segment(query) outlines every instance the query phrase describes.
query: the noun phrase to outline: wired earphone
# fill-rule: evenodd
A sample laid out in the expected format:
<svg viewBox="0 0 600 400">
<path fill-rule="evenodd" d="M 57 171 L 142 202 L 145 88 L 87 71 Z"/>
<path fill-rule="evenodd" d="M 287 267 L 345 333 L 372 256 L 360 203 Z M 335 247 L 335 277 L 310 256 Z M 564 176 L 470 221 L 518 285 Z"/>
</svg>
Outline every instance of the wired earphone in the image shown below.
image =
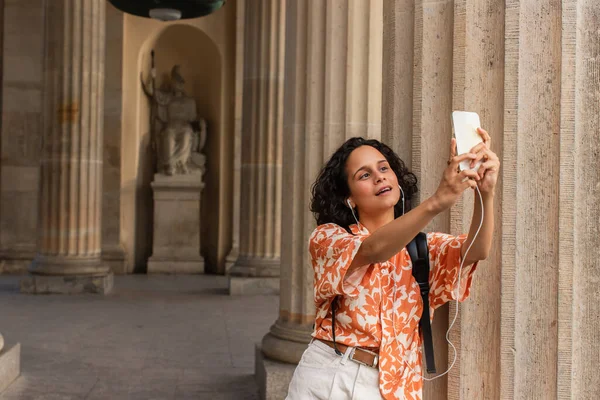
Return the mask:
<svg viewBox="0 0 600 400">
<path fill-rule="evenodd" d="M 423 375 L 418 373 L 405 361 L 404 362 L 407 366 L 415 375 L 419 376 L 426 381 L 432 381 L 441 377 L 449 373 L 449 372 L 455 365 L 457 358 L 457 350 L 453 343 L 450 341 L 449 334 L 457 319 L 459 310 L 458 300 L 456 300 L 457 304 L 455 308 L 455 315 L 446 333 L 446 342 L 452 347 L 454 355 L 453 360 L 451 364 L 446 371 L 429 379 Z M 474 242 L 479 233 L 484 221 L 484 212 L 482 196 L 478 186 L 476 189 L 479 196 L 481 209 L 481 220 L 478 228 L 461 261 L 459 271 L 456 291 L 455 298 L 458 299 L 460 295 L 460 291 L 464 261 Z M 402 206 L 402 216 L 405 212 L 405 203 L 404 192 L 401 186 L 399 184 L 398 186 L 401 192 Z M 348 197 L 347 203 L 358 226 L 360 229 L 360 223 L 355 214 L 349 198 Z M 398 336 L 396 332 L 395 322 L 392 324 L 396 341 Z M 397 285 L 394 284 L 393 302 L 395 302 L 395 290 Z M 392 316 L 396 315 L 393 311 Z"/>
</svg>

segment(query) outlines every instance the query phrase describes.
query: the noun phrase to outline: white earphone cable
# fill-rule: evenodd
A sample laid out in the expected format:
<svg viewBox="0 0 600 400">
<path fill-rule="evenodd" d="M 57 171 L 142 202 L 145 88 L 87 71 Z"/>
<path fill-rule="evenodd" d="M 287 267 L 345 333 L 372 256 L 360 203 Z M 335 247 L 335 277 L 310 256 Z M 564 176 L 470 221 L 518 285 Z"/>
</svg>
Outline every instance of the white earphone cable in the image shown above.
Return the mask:
<svg viewBox="0 0 600 400">
<path fill-rule="evenodd" d="M 479 196 L 481 209 L 481 220 L 478 228 L 461 261 L 461 266 L 460 264 L 455 298 L 458 299 L 456 300 L 455 315 L 446 333 L 446 340 L 453 350 L 454 356 L 451 364 L 446 371 L 429 379 L 423 375 L 418 373 L 405 361 L 405 363 L 410 370 L 416 375 L 421 377 L 424 381 L 432 381 L 446 375 L 455 365 L 457 358 L 457 350 L 453 343 L 450 341 L 449 334 L 457 319 L 459 310 L 459 305 L 458 298 L 459 300 L 462 277 L 462 271 L 465 259 L 477 237 L 483 224 L 484 218 L 484 214 L 483 199 L 478 187 L 475 188 Z M 394 326 L 394 333 L 396 336 L 395 327 L 395 323 Z"/>
</svg>

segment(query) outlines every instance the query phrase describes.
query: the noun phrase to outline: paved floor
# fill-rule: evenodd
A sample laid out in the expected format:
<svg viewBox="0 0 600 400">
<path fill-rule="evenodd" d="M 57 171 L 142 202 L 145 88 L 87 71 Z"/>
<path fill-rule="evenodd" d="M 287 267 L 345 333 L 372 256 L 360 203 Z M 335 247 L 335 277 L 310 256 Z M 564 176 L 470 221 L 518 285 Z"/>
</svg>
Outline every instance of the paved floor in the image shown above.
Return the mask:
<svg viewBox="0 0 600 400">
<path fill-rule="evenodd" d="M 116 277 L 115 288 L 110 296 L 85 295 L 71 296 L 41 295 L 23 295 L 18 292 L 18 276 L 0 276 L 0 330 L 8 343 L 19 341 L 22 346 L 22 376 L 0 395 L 1 400 L 135 400 L 168 399 L 254 400 L 258 398 L 254 375 L 254 344 L 260 341 L 276 318 L 278 309 L 278 296 L 231 297 L 227 295 L 227 278 L 220 276 L 154 276 L 136 275 Z"/>
</svg>

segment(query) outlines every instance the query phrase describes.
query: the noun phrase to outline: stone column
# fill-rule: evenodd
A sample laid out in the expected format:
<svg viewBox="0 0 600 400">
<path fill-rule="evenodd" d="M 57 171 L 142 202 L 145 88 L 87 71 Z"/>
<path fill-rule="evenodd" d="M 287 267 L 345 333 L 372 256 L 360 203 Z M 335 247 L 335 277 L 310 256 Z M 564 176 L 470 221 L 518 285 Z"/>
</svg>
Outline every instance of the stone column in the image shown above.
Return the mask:
<svg viewBox="0 0 600 400">
<path fill-rule="evenodd" d="M 104 85 L 105 5 L 102 0 L 56 0 L 45 3 L 46 32 L 45 37 L 45 71 L 43 125 L 43 149 L 41 163 L 41 187 L 40 191 L 38 253 L 30 269 L 33 275 L 21 281 L 21 290 L 30 293 L 64 293 L 85 292 L 107 293 L 112 286 L 112 276 L 109 272 L 109 268 L 101 263 L 101 215 Z"/>
<path fill-rule="evenodd" d="M 283 112 L 283 75 L 285 19 L 285 2 L 277 0 L 246 1 L 244 72 L 242 122 L 240 221 L 240 246 L 238 259 L 230 271 L 230 294 L 279 293 L 281 221 L 281 179 Z"/>
<path fill-rule="evenodd" d="M 412 111 L 412 130 L 411 145 L 412 159 L 409 165 L 419 180 L 419 191 L 412 202 L 416 205 L 434 194 L 438 186 L 449 155 L 449 148 L 452 132 L 450 117 L 452 110 L 452 53 L 454 0 L 430 2 L 425 0 L 419 0 L 414 3 L 414 30 Z M 444 306 L 437 310 L 433 324 L 433 332 L 436 366 L 441 372 L 445 371 L 448 362 L 447 351 L 448 347 L 445 337 L 448 326 L 448 307 Z M 447 375 L 435 380 L 424 382 L 423 397 L 429 399 L 447 399 Z M 438 216 L 426 227 L 425 231 L 449 232 L 450 212 L 444 212 Z M 395 57 L 402 59 L 402 54 Z M 410 10 L 404 1 L 405 8 Z M 401 42 L 406 38 L 399 38 Z"/>
<path fill-rule="evenodd" d="M 234 113 L 233 178 L 233 199 L 232 222 L 232 242 L 230 251 L 225 260 L 225 274 L 227 275 L 236 262 L 239 257 L 240 245 L 240 215 L 241 193 L 241 176 L 242 128 L 244 81 L 245 53 L 245 16 L 246 0 L 238 0 L 236 3 L 236 35 L 235 58 L 235 92 Z"/>
<path fill-rule="evenodd" d="M 561 172 L 561 111 L 560 107 L 561 85 L 561 5 L 553 0 L 507 0 L 506 4 L 504 149 L 502 207 L 502 282 L 501 359 L 502 377 L 500 398 L 525 399 L 541 398 L 548 399 L 556 398 L 559 336 L 557 328 L 559 271 L 559 225 L 560 195 L 563 185 L 560 180 Z"/>
<path fill-rule="evenodd" d="M 482 125 L 491 134 L 493 149 L 502 160 L 504 107 L 504 8 L 501 3 L 472 0 L 456 0 L 454 4 L 453 35 L 452 109 L 478 112 Z M 499 282 L 501 277 L 502 195 L 502 179 L 500 175 L 495 198 L 495 230 L 492 251 L 487 260 L 480 263 L 480 272 L 476 277 L 469 300 L 460 305 L 458 319 L 450 333 L 450 339 L 458 350 L 457 361 L 448 378 L 447 399 L 470 399 L 475 398 L 500 399 L 500 325 L 499 321 L 501 292 Z M 475 201 L 479 201 L 478 194 L 468 190 L 450 212 L 450 233 L 457 234 L 469 231 Z M 451 302 L 448 316 L 454 319 L 457 303 Z M 448 351 L 449 363 L 453 359 L 454 353 L 451 347 Z M 450 126 L 450 116 L 446 113 L 446 125 Z"/>
<path fill-rule="evenodd" d="M 102 259 L 115 274 L 127 274 L 121 227 L 121 192 L 122 166 L 120 147 L 121 149 L 123 109 L 122 99 L 123 95 L 122 79 L 123 75 L 124 13 L 113 6 L 110 2 L 105 1 L 106 10 L 105 25 L 109 28 L 106 33 L 105 81 L 104 88 L 103 148 L 111 149 L 103 153 L 102 186 Z"/>
<path fill-rule="evenodd" d="M 358 0 L 353 1 L 325 2 L 317 1 L 299 2 L 291 1 L 286 3 L 286 43 L 284 93 L 283 163 L 286 167 L 283 172 L 283 200 L 286 210 L 282 215 L 281 289 L 279 317 L 263 340 L 261 349 L 257 349 L 257 375 L 262 396 L 267 399 L 284 399 L 294 369 L 309 341 L 314 322 L 313 273 L 308 251 L 308 238 L 315 226 L 314 217 L 309 210 L 310 188 L 324 162 L 345 139 L 356 135 L 379 138 L 381 134 L 382 68 L 382 2 Z"/>
<path fill-rule="evenodd" d="M 563 1 L 562 29 L 563 57 L 561 100 L 561 135 L 560 191 L 561 213 L 559 223 L 559 250 L 562 255 L 559 260 L 558 315 L 558 399 L 566 398 L 570 394 L 573 399 L 599 398 L 600 394 L 600 379 L 593 360 L 600 360 L 600 269 L 599 265 L 600 255 L 600 119 L 600 8 L 596 0 Z"/>
<path fill-rule="evenodd" d="M 384 116 L 382 120 L 382 141 L 391 147 L 409 167 L 412 163 L 413 109 L 413 89 L 415 33 L 414 29 L 415 21 L 415 4 L 414 0 L 399 1 L 395 0 L 384 0 L 383 7 L 383 75 L 383 101 L 382 105 Z"/>
</svg>

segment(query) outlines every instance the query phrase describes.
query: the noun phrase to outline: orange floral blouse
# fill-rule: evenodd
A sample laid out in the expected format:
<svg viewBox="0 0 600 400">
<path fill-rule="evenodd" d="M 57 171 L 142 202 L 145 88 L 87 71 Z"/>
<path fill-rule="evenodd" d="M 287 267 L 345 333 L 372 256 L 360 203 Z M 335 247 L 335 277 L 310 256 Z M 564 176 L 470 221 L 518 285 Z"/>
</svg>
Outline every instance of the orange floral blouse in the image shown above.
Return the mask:
<svg viewBox="0 0 600 400">
<path fill-rule="evenodd" d="M 422 400 L 422 349 L 418 326 L 419 319 L 422 313 L 422 301 L 419 288 L 411 273 L 412 265 L 408 251 L 404 249 L 386 262 L 366 265 L 344 280 L 345 274 L 364 239 L 370 235 L 364 227 L 358 228 L 356 224 L 350 226 L 352 235 L 339 225 L 329 223 L 317 227 L 310 236 L 309 249 L 314 270 L 314 293 L 316 308 L 315 329 L 312 336 L 319 339 L 332 340 L 331 302 L 336 295 L 343 295 L 337 300 L 336 315 L 336 342 L 351 346 L 370 347 L 379 347 L 379 385 L 382 396 L 387 400 Z M 441 233 L 428 233 L 427 238 L 430 257 L 430 315 L 433 320 L 433 311 L 450 300 L 455 300 L 460 263 L 460 249 L 467 235 L 453 236 Z M 464 267 L 461 275 L 460 302 L 468 297 L 472 279 L 477 263 Z"/>
</svg>

